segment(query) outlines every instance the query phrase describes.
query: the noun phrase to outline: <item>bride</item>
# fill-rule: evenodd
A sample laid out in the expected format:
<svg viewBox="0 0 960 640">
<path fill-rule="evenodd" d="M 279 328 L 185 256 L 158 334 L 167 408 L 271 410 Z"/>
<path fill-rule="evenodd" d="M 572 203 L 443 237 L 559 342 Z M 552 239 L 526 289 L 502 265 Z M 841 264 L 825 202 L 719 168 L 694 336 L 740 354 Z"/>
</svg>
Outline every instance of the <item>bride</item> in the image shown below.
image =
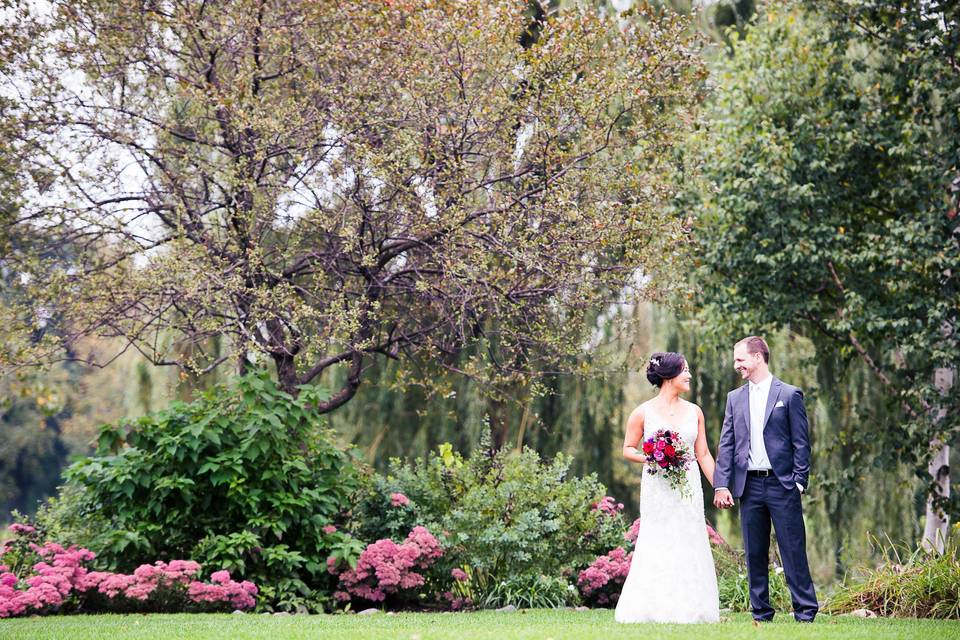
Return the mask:
<svg viewBox="0 0 960 640">
<path fill-rule="evenodd" d="M 696 464 L 686 471 L 690 492 L 685 498 L 660 475 L 642 474 L 639 532 L 629 571 L 616 607 L 615 618 L 617 622 L 654 622 L 691 623 L 719 621 L 719 603 L 717 581 L 705 523 L 701 482 Z M 715 463 L 706 443 L 703 414 L 699 406 L 680 398 L 680 394 L 690 390 L 690 370 L 683 356 L 676 353 L 656 353 L 650 359 L 646 374 L 649 381 L 660 389 L 658 395 L 635 409 L 627 420 L 623 454 L 628 460 L 645 465 L 649 460 L 638 448 L 659 429 L 675 431 L 692 450 L 703 473 L 712 485 Z"/>
</svg>

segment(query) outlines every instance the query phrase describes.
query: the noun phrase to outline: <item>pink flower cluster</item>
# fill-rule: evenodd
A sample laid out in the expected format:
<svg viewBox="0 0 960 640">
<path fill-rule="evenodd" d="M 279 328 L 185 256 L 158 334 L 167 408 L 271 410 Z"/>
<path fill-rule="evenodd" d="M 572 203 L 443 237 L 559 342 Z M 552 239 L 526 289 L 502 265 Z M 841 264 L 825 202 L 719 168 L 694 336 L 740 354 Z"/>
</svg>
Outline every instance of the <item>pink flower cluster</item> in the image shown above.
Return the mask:
<svg viewBox="0 0 960 640">
<path fill-rule="evenodd" d="M 194 561 L 175 560 L 168 563 L 158 561 L 152 565 L 140 565 L 132 575 L 107 572 L 91 572 L 77 586 L 77 591 L 84 592 L 94 590 L 110 599 L 120 596 L 139 601 L 146 601 L 157 589 L 172 589 L 179 585 L 190 585 L 201 566 Z"/>
<path fill-rule="evenodd" d="M 42 546 L 31 544 L 31 549 L 43 559 L 33 565 L 34 574 L 22 581 L 5 566 L 0 567 L 0 618 L 12 617 L 29 613 L 41 613 L 48 609 L 56 608 L 62 605 L 75 589 L 76 585 L 86 577 L 88 571 L 81 565 L 95 557 L 92 552 L 72 546 L 67 549 L 56 543 L 48 543 Z M 14 524 L 9 529 L 17 535 L 27 535 L 34 532 L 34 528 L 27 525 Z"/>
<path fill-rule="evenodd" d="M 451 572 L 451 576 L 456 580 L 460 582 L 465 582 L 469 581 L 469 577 L 466 572 L 459 568 L 454 568 Z"/>
<path fill-rule="evenodd" d="M 598 502 L 593 503 L 591 506 L 591 511 L 599 511 L 606 515 L 612 516 L 615 515 L 624 509 L 624 504 L 616 502 L 614 498 L 610 496 L 606 496 Z"/>
<path fill-rule="evenodd" d="M 195 581 L 189 583 L 188 596 L 193 602 L 214 604 L 228 602 L 235 609 L 251 609 L 256 605 L 254 597 L 258 594 L 258 589 L 252 582 L 246 581 L 239 583 L 231 579 L 229 572 L 225 571 L 218 571 L 211 575 L 211 584 Z"/>
<path fill-rule="evenodd" d="M 344 603 L 354 598 L 381 603 L 387 596 L 424 585 L 424 576 L 416 571 L 427 569 L 444 553 L 438 541 L 425 527 L 416 526 L 401 544 L 389 539 L 381 539 L 371 544 L 361 553 L 355 568 L 345 571 L 339 575 L 340 589 L 334 593 L 335 599 Z M 337 576 L 337 563 L 328 558 L 328 571 Z"/>
<path fill-rule="evenodd" d="M 473 607 L 473 600 L 469 597 L 458 597 L 450 591 L 447 591 L 440 595 L 440 600 L 449 603 L 450 609 L 453 611 L 459 611 Z"/>
<path fill-rule="evenodd" d="M 624 535 L 624 539 L 631 545 L 635 544 L 639 534 L 640 522 L 639 516 L 632 524 L 628 531 Z"/>
<path fill-rule="evenodd" d="M 708 537 L 711 544 L 716 545 L 723 546 L 727 546 L 728 544 L 722 536 L 708 523 L 706 525 Z"/>
<path fill-rule="evenodd" d="M 252 582 L 234 582 L 227 571 L 218 571 L 211 576 L 212 585 L 194 579 L 201 567 L 198 563 L 187 560 L 174 560 L 169 563 L 159 561 L 151 565 L 141 565 L 131 574 L 90 571 L 83 565 L 95 558 L 95 554 L 86 549 L 73 546 L 66 548 L 54 542 L 48 542 L 41 546 L 31 543 L 28 547 L 41 559 L 32 566 L 33 574 L 22 580 L 4 565 L 0 565 L 0 618 L 45 613 L 57 609 L 72 600 L 71 604 L 89 603 L 98 596 L 119 603 L 144 603 L 155 593 L 176 596 L 185 605 L 229 604 L 233 609 L 249 609 L 255 606 L 254 596 L 259 592 Z M 13 525 L 19 528 L 13 532 L 20 536 L 34 533 L 33 528 L 26 525 Z"/>
<path fill-rule="evenodd" d="M 627 553 L 623 547 L 617 547 L 604 556 L 599 556 L 591 565 L 579 573 L 577 584 L 579 589 L 585 600 L 602 606 L 615 603 L 618 598 L 624 582 L 628 574 L 633 553 Z"/>
<path fill-rule="evenodd" d="M 410 501 L 409 498 L 402 493 L 392 493 L 390 497 L 391 499 L 391 505 L 394 507 L 403 507 L 409 505 Z"/>
<path fill-rule="evenodd" d="M 15 523 L 9 526 L 9 531 L 13 534 L 17 536 L 23 536 L 31 534 L 37 531 L 36 530 L 35 527 L 28 525 L 19 523 Z"/>
</svg>

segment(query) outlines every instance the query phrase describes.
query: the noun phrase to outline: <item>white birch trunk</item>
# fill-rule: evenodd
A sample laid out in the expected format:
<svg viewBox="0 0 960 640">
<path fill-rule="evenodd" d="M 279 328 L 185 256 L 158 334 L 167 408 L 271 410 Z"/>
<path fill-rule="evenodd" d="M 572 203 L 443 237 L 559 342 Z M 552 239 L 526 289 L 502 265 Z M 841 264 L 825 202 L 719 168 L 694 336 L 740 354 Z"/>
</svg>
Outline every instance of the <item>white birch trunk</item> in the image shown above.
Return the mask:
<svg viewBox="0 0 960 640">
<path fill-rule="evenodd" d="M 935 550 L 939 553 L 943 553 L 944 545 L 949 530 L 949 517 L 940 509 L 934 508 L 934 497 L 948 498 L 950 494 L 949 453 L 949 445 L 935 438 L 930 444 L 930 448 L 933 455 L 928 466 L 931 479 L 934 484 L 933 492 L 927 497 L 925 526 L 921 545 L 928 551 Z M 935 384 L 943 397 L 948 393 L 953 384 L 954 370 L 947 368 L 938 368 L 935 373 Z M 938 411 L 937 420 L 942 420 L 945 414 L 945 409 L 941 407 Z"/>
</svg>

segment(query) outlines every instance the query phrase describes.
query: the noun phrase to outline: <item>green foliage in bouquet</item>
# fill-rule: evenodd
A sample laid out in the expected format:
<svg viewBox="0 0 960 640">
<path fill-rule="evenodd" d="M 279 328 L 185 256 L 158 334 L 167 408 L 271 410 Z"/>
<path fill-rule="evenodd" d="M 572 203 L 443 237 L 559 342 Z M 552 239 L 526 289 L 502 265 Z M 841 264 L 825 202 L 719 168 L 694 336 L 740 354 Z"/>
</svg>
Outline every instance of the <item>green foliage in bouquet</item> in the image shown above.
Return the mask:
<svg viewBox="0 0 960 640">
<path fill-rule="evenodd" d="M 46 525 L 63 539 L 92 548 L 105 568 L 131 570 L 144 561 L 186 557 L 242 575 L 262 586 L 262 600 L 267 607 L 288 610 L 320 610 L 334 585 L 324 563 L 331 554 L 349 561 L 358 555 L 362 545 L 335 526 L 349 507 L 350 496 L 361 484 L 352 455 L 336 447 L 322 417 L 310 408 L 326 394 L 318 387 L 303 386 L 296 398 L 279 389 L 266 373 L 257 373 L 240 378 L 233 388 L 217 387 L 190 404 L 179 402 L 134 422 L 102 426 L 97 455 L 77 462 L 68 469 L 61 499 L 47 506 L 40 514 Z"/>
</svg>

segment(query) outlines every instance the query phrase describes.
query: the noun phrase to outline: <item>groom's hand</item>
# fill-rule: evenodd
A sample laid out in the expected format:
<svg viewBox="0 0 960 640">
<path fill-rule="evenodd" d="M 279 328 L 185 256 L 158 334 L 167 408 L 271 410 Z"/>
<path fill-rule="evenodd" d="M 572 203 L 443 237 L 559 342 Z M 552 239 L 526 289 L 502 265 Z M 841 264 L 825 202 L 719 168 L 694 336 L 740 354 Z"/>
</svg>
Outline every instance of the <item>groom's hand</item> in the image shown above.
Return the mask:
<svg viewBox="0 0 960 640">
<path fill-rule="evenodd" d="M 733 496 L 729 490 L 724 488 L 720 488 L 715 491 L 714 500 L 714 505 L 716 508 L 723 509 L 732 507 L 734 504 Z"/>
</svg>

